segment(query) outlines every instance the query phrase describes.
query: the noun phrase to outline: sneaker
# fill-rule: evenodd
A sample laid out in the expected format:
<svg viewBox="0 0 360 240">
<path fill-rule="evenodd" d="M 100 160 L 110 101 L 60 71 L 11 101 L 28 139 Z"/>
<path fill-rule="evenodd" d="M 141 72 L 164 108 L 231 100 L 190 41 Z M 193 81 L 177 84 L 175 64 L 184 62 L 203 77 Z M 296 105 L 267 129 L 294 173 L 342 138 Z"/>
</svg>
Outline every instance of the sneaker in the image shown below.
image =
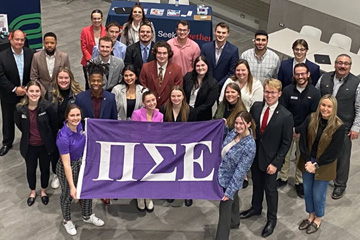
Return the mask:
<svg viewBox="0 0 360 240">
<path fill-rule="evenodd" d="M 104 225 L 104 221 L 96 217 L 95 214 L 91 214 L 93 215 L 90 215 L 89 219 L 87 219 L 87 220 L 83 218 L 83 221 L 87 223 L 90 223 L 96 226 L 100 227 Z"/>
<path fill-rule="evenodd" d="M 77 230 L 76 230 L 75 226 L 71 220 L 70 220 L 66 222 L 64 221 L 63 220 L 63 225 L 66 230 L 68 234 L 73 236 L 77 234 Z"/>
<path fill-rule="evenodd" d="M 295 187 L 297 194 L 300 198 L 304 198 L 304 191 L 303 184 L 301 183 L 297 184 L 295 184 Z"/>
<path fill-rule="evenodd" d="M 279 179 L 276 180 L 277 184 L 277 188 L 280 188 L 286 186 L 288 181 L 284 181 L 279 178 Z"/>
<path fill-rule="evenodd" d="M 152 200 L 150 199 L 145 199 L 146 209 L 148 212 L 152 212 L 154 209 L 154 205 Z"/>
<path fill-rule="evenodd" d="M 51 186 L 53 189 L 57 189 L 60 185 L 59 179 L 58 179 L 57 175 L 54 175 L 53 179 L 52 180 Z"/>
<path fill-rule="evenodd" d="M 145 199 L 137 199 L 137 207 L 139 211 L 145 211 Z"/>
</svg>

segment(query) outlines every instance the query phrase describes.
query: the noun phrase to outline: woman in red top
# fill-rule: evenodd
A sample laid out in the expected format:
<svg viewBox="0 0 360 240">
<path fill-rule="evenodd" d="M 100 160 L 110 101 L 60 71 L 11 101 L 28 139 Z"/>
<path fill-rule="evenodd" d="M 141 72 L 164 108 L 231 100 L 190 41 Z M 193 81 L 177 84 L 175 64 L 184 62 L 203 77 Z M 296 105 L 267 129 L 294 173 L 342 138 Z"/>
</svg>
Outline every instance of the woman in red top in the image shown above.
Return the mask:
<svg viewBox="0 0 360 240">
<path fill-rule="evenodd" d="M 103 18 L 103 14 L 100 9 L 96 9 L 92 11 L 91 16 L 92 25 L 83 28 L 81 34 L 81 48 L 83 55 L 81 62 L 81 63 L 83 65 L 83 69 L 87 64 L 87 62 L 91 59 L 93 47 L 98 44 L 100 38 L 106 35 L 106 30 L 102 23 Z M 87 79 L 87 75 L 85 70 L 84 68 L 84 73 L 86 90 L 90 88 L 89 87 Z"/>
</svg>

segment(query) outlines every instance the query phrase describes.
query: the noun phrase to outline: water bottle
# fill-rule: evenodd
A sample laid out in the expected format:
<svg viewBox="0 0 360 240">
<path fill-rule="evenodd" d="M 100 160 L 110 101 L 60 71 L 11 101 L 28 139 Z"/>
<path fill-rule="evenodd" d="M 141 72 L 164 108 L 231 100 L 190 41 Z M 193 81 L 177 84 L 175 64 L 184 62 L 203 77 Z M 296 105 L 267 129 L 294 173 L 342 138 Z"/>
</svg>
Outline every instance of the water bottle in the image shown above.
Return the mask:
<svg viewBox="0 0 360 240">
<path fill-rule="evenodd" d="M 179 5 L 179 0 L 175 0 L 175 6 L 178 7 Z"/>
</svg>

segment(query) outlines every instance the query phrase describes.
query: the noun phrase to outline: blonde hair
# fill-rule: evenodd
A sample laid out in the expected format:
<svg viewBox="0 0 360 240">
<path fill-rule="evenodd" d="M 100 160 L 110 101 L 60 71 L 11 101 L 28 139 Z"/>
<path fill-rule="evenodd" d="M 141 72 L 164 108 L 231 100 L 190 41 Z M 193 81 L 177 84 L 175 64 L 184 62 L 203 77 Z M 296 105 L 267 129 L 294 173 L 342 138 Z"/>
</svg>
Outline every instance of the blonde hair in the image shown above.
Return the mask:
<svg viewBox="0 0 360 240">
<path fill-rule="evenodd" d="M 29 99 L 27 95 L 27 93 L 20 101 L 17 105 L 20 106 L 28 105 L 29 103 Z M 39 87 L 40 91 L 41 89 L 41 87 L 39 83 L 35 81 L 30 81 L 26 86 L 26 92 L 28 91 L 31 86 L 35 86 Z M 40 93 L 40 97 L 39 101 L 43 98 L 41 94 Z"/>
<path fill-rule="evenodd" d="M 280 80 L 271 78 L 272 79 L 266 79 L 264 83 L 264 89 L 267 84 L 270 88 L 274 88 L 278 90 L 278 91 L 282 91 L 282 84 Z"/>
</svg>

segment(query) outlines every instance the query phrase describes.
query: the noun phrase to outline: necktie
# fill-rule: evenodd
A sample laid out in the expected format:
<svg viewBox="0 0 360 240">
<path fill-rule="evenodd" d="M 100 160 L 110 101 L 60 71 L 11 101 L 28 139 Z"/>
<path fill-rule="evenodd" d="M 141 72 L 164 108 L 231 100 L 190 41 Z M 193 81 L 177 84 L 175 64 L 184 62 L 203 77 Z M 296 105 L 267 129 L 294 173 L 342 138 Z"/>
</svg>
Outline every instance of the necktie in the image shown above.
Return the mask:
<svg viewBox="0 0 360 240">
<path fill-rule="evenodd" d="M 143 52 L 142 59 L 144 64 L 145 62 L 146 64 L 148 56 L 147 51 L 147 47 L 144 47 Z"/>
<path fill-rule="evenodd" d="M 264 132 L 267 125 L 268 120 L 269 116 L 269 112 L 270 108 L 268 106 L 264 114 L 262 122 L 260 131 L 262 135 L 263 133 Z"/>
<path fill-rule="evenodd" d="M 159 82 L 160 88 L 163 80 L 163 68 L 161 67 L 159 67 L 159 72 L 158 76 Z"/>
</svg>

